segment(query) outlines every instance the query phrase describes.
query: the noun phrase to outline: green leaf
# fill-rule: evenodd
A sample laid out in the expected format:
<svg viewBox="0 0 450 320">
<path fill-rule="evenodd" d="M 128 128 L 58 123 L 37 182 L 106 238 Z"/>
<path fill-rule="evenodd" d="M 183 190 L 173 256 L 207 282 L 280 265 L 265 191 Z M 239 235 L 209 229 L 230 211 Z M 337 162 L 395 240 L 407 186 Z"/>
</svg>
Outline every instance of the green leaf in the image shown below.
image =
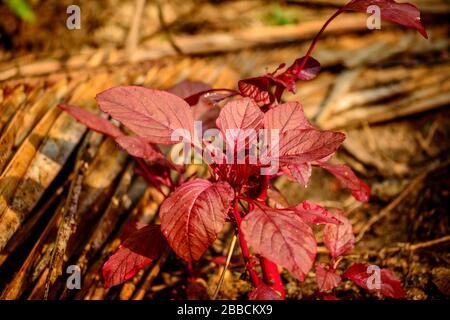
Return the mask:
<svg viewBox="0 0 450 320">
<path fill-rule="evenodd" d="M 28 3 L 27 0 L 6 0 L 6 3 L 11 10 L 20 18 L 26 22 L 30 23 L 34 23 L 35 19 L 35 17 L 34 13 L 32 9 Z"/>
</svg>

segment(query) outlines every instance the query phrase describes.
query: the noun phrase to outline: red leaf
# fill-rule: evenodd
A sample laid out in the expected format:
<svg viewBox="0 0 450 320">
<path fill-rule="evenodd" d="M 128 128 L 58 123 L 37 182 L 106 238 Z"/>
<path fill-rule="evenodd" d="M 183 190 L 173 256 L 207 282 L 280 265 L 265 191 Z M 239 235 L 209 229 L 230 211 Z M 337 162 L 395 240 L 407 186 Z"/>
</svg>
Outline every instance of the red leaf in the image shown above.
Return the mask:
<svg viewBox="0 0 450 320">
<path fill-rule="evenodd" d="M 107 90 L 97 95 L 96 99 L 102 111 L 108 113 L 115 119 L 121 122 L 127 127 L 138 135 L 153 143 L 174 144 L 178 142 L 171 139 L 171 135 L 178 129 L 185 129 L 193 138 L 193 128 L 194 122 L 191 108 L 184 100 L 168 92 L 162 91 L 136 86 L 119 86 Z"/>
<path fill-rule="evenodd" d="M 171 194 L 163 203 L 160 208 L 161 228 L 169 243 L 177 255 L 187 261 L 198 260 L 212 243 L 216 238 L 218 233 L 222 230 L 231 202 L 234 197 L 234 193 L 231 187 L 227 183 L 223 182 L 212 183 L 206 180 L 196 179 L 182 185 Z"/>
<path fill-rule="evenodd" d="M 67 112 L 76 119 L 94 131 L 104 134 L 113 138 L 119 146 L 133 156 L 142 158 L 151 161 L 162 160 L 164 163 L 164 157 L 162 153 L 148 142 L 138 136 L 125 136 L 120 129 L 107 120 L 94 113 L 79 107 L 68 105 L 60 104 L 59 107 Z M 166 165 L 171 166 L 167 162 Z"/>
<path fill-rule="evenodd" d="M 343 10 L 348 11 L 354 11 L 367 13 L 367 7 L 373 5 L 380 7 L 381 18 L 391 22 L 418 30 L 425 38 L 428 38 L 426 31 L 421 21 L 420 12 L 417 7 L 409 3 L 398 3 L 393 0 L 353 0 L 343 7 Z"/>
<path fill-rule="evenodd" d="M 306 223 L 313 224 L 341 224 L 341 221 L 330 213 L 328 210 L 310 201 L 307 200 L 291 208 L 286 209 L 288 210 L 292 210 L 303 219 Z"/>
<path fill-rule="evenodd" d="M 376 277 L 374 274 L 375 271 L 369 269 L 369 265 L 361 263 L 354 263 L 342 276 L 354 282 L 359 286 L 371 292 L 380 292 L 383 296 L 398 299 L 403 298 L 406 294 L 402 287 L 401 283 L 393 271 L 384 268 L 380 270 L 379 279 L 379 288 L 376 288 Z"/>
<path fill-rule="evenodd" d="M 284 169 L 292 179 L 297 180 L 305 186 L 308 182 L 311 171 L 310 165 L 307 163 L 315 159 L 321 159 L 335 152 L 345 138 L 344 134 L 337 132 L 316 130 L 311 125 L 305 116 L 301 104 L 294 102 L 290 102 L 275 107 L 264 114 L 264 126 L 269 146 L 269 150 L 274 151 L 278 146 L 279 159 L 282 165 L 292 165 Z M 279 142 L 271 136 L 276 133 L 274 130 L 278 130 Z"/>
<path fill-rule="evenodd" d="M 155 161 L 164 158 L 163 154 L 153 146 L 142 138 L 138 136 L 128 136 L 122 135 L 124 136 L 117 137 L 115 140 L 119 146 L 127 151 L 130 155 L 141 158 L 151 161 Z"/>
<path fill-rule="evenodd" d="M 227 147 L 234 149 L 235 154 L 239 153 L 240 157 L 245 157 L 245 153 L 241 152 L 246 149 L 245 147 L 255 143 L 257 138 L 257 131 L 262 125 L 264 115 L 255 102 L 249 98 L 244 98 L 242 99 L 234 100 L 227 103 L 220 112 L 220 114 L 216 121 L 217 126 L 222 132 L 225 138 Z"/>
<path fill-rule="evenodd" d="M 198 103 L 191 107 L 193 112 L 194 118 L 197 121 L 201 121 L 203 130 L 207 130 L 216 126 L 215 122 L 219 115 L 221 110 L 217 105 L 213 97 L 219 96 L 223 96 L 218 94 L 212 94 L 210 95 L 205 95 L 200 97 Z"/>
<path fill-rule="evenodd" d="M 153 260 L 158 258 L 166 250 L 168 250 L 167 242 L 161 232 L 159 225 L 149 225 L 140 229 L 127 238 L 123 244 L 119 248 L 117 252 L 113 254 L 103 266 L 103 276 L 105 283 L 105 288 L 117 285 L 129 279 Z"/>
<path fill-rule="evenodd" d="M 148 184 L 158 187 L 160 187 L 163 185 L 171 187 L 172 183 L 170 177 L 170 168 L 180 171 L 181 167 L 174 165 L 164 158 L 163 159 L 158 160 L 151 164 L 149 164 L 139 161 L 138 166 L 135 167 L 135 173 L 141 176 L 146 180 Z"/>
<path fill-rule="evenodd" d="M 244 218 L 241 225 L 242 231 L 248 243 L 255 252 L 284 267 L 288 270 L 298 279 L 302 281 L 311 268 L 316 254 L 316 241 L 311 228 L 295 213 L 287 211 L 274 209 L 264 206 L 259 205 Z"/>
<path fill-rule="evenodd" d="M 292 65 L 279 75 L 274 74 L 281 68 L 279 67 L 273 73 L 262 76 L 241 80 L 239 83 L 239 89 L 242 95 L 253 98 L 259 105 L 268 105 L 276 100 L 280 101 L 283 92 L 286 88 L 295 94 L 296 88 L 295 80 L 310 80 L 316 77 L 320 70 L 320 66 L 319 62 L 310 56 L 319 38 L 331 21 L 345 11 L 350 11 L 367 12 L 367 7 L 371 5 L 376 5 L 380 8 L 381 18 L 407 27 L 415 28 L 427 39 L 426 31 L 420 20 L 420 12 L 414 5 L 407 3 L 397 3 L 393 0 L 354 0 L 338 10 L 331 18 L 327 20 L 322 28 L 315 37 L 307 53 L 304 57 L 297 59 Z M 273 95 L 270 90 L 272 85 L 276 85 L 276 89 Z"/>
<path fill-rule="evenodd" d="M 279 140 L 278 149 L 279 155 L 279 160 L 282 165 L 299 164 L 321 159 L 335 152 L 345 139 L 345 135 L 343 133 L 330 131 L 322 131 L 314 129 L 298 129 L 296 130 L 289 130 L 279 134 Z M 276 146 L 271 146 L 272 153 Z"/>
<path fill-rule="evenodd" d="M 283 172 L 287 176 L 289 180 L 294 181 L 299 183 L 306 188 L 310 179 L 312 171 L 312 167 L 310 163 L 303 163 L 301 164 L 293 164 L 282 168 Z"/>
<path fill-rule="evenodd" d="M 341 281 L 341 277 L 337 274 L 336 274 L 335 270 L 331 270 L 323 264 L 319 263 L 318 262 L 315 266 L 316 276 L 316 280 L 319 290 L 319 291 L 324 292 L 329 291 L 333 289 L 339 285 Z"/>
<path fill-rule="evenodd" d="M 138 220 L 131 220 L 127 222 L 126 222 L 123 228 L 122 229 L 120 237 L 123 243 L 123 241 L 124 241 L 136 232 L 141 229 L 147 226 L 148 225 L 141 222 Z"/>
<path fill-rule="evenodd" d="M 282 74 L 291 74 L 295 76 L 299 80 L 311 80 L 317 77 L 318 73 L 319 73 L 321 68 L 320 63 L 315 59 L 310 56 L 301 70 L 300 67 L 306 57 L 301 58 L 295 60 L 295 62 Z"/>
<path fill-rule="evenodd" d="M 343 186 L 349 189 L 354 197 L 358 200 L 364 202 L 368 202 L 370 197 L 370 187 L 363 181 L 358 178 L 351 169 L 351 168 L 346 165 L 334 165 L 318 162 L 318 165 L 331 173 L 341 182 Z"/>
<path fill-rule="evenodd" d="M 79 107 L 65 104 L 59 104 L 58 107 L 62 109 L 68 113 L 77 120 L 89 128 L 97 132 L 104 134 L 113 138 L 116 138 L 123 135 L 121 130 L 106 119 L 95 113 L 91 112 Z"/>
<path fill-rule="evenodd" d="M 293 93 L 297 92 L 296 91 L 296 80 L 311 80 L 317 77 L 320 71 L 321 67 L 319 62 L 315 59 L 311 57 L 308 58 L 302 69 L 301 66 L 306 57 L 301 57 L 303 58 L 296 59 L 293 64 L 282 73 L 275 77 L 278 86 L 281 86 L 283 89 L 286 88 Z M 281 98 L 281 94 L 277 99 Z"/>
<path fill-rule="evenodd" d="M 324 243 L 333 258 L 340 256 L 348 252 L 354 248 L 355 238 L 353 234 L 352 227 L 350 223 L 346 217 L 340 212 L 336 212 L 335 216 L 343 223 L 338 225 L 331 224 L 327 224 L 324 229 Z"/>
<path fill-rule="evenodd" d="M 217 126 L 222 132 L 226 138 L 227 143 L 231 143 L 230 139 L 232 140 L 235 146 L 239 145 L 239 141 L 245 141 L 248 135 L 244 130 L 253 129 L 257 130 L 262 126 L 264 114 L 252 99 L 248 98 L 244 98 L 231 101 L 226 104 L 221 111 L 219 116 L 216 121 Z M 233 129 L 239 129 L 237 130 L 231 130 Z"/>
<path fill-rule="evenodd" d="M 212 89 L 212 86 L 203 82 L 199 81 L 196 81 L 184 80 L 167 90 L 167 92 L 169 92 L 178 96 L 179 97 L 184 99 L 201 92 L 207 91 Z"/>
<path fill-rule="evenodd" d="M 273 289 L 269 286 L 262 282 L 260 282 L 255 289 L 252 290 L 249 295 L 249 300 L 283 300 L 283 298 Z"/>
<path fill-rule="evenodd" d="M 270 78 L 266 76 L 259 77 L 251 78 L 241 80 L 238 82 L 238 86 L 239 90 L 244 97 L 248 97 L 254 100 L 259 106 L 270 104 L 271 100 L 269 89 L 270 83 Z"/>
<path fill-rule="evenodd" d="M 216 104 L 224 99 L 237 94 L 237 92 L 233 90 L 223 89 L 214 89 L 208 84 L 198 81 L 183 80 L 168 90 L 167 91 L 182 98 L 192 107 L 194 115 L 194 119 L 202 122 L 204 130 L 212 128 L 212 122 L 215 126 L 215 121 L 220 111 Z M 219 93 L 219 91 L 228 91 L 228 93 Z"/>
<path fill-rule="evenodd" d="M 267 129 L 279 129 L 281 133 L 285 132 L 289 130 L 300 129 L 308 129 L 312 127 L 304 114 L 303 108 L 301 104 L 297 102 L 288 102 L 277 106 L 267 111 L 264 115 L 264 127 Z"/>
<path fill-rule="evenodd" d="M 239 90 L 243 96 L 249 97 L 255 100 L 260 106 L 267 105 L 273 102 L 275 98 L 279 101 L 282 93 L 286 88 L 295 94 L 297 80 L 311 80 L 316 77 L 320 70 L 320 64 L 318 61 L 311 57 L 307 60 L 302 69 L 300 67 L 306 57 L 303 57 L 296 60 L 292 65 L 279 75 L 275 75 L 278 70 L 284 67 L 284 64 L 280 65 L 274 72 L 263 76 L 245 79 L 239 81 L 238 86 Z M 280 91 L 274 95 L 270 92 L 270 87 L 275 85 Z"/>
</svg>

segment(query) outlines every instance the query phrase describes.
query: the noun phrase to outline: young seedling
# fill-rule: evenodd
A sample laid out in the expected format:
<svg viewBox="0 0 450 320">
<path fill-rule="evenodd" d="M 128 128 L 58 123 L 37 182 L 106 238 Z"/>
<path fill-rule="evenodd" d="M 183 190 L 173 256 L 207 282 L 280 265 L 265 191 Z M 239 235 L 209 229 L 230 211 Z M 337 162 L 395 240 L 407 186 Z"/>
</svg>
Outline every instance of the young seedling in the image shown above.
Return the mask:
<svg viewBox="0 0 450 320">
<path fill-rule="evenodd" d="M 381 12 L 381 18 L 404 26 L 414 28 L 427 38 L 418 9 L 410 4 L 399 4 L 392 0 L 353 0 L 339 10 L 327 21 L 314 39 L 305 56 L 298 59 L 287 69 L 283 63 L 273 72 L 257 77 L 239 80 L 237 90 L 215 89 L 200 82 L 184 82 L 167 91 L 163 91 L 134 86 L 121 86 L 112 88 L 97 95 L 96 99 L 100 109 L 127 128 L 134 135 L 128 135 L 104 118 L 78 107 L 66 105 L 59 106 L 87 126 L 114 139 L 118 145 L 136 159 L 139 173 L 166 197 L 159 210 L 161 224 L 144 226 L 129 236 L 103 266 L 103 274 L 106 288 L 117 285 L 132 277 L 136 272 L 169 250 L 173 250 L 179 257 L 186 261 L 190 270 L 194 261 L 199 260 L 221 231 L 227 221 L 232 223 L 238 236 L 247 272 L 254 287 L 249 299 L 285 299 L 285 294 L 278 268 L 280 264 L 301 282 L 312 268 L 316 255 L 317 245 L 311 224 L 324 224 L 324 242 L 331 255 L 329 265 L 317 264 L 315 268 L 319 292 L 329 292 L 345 278 L 372 292 L 378 292 L 387 297 L 400 298 L 405 294 L 398 279 L 391 270 L 380 269 L 380 285 L 370 286 L 369 266 L 361 263 L 354 264 L 341 276 L 337 271 L 341 258 L 354 247 L 355 241 L 351 225 L 341 212 L 332 213 L 322 207 L 307 200 L 290 207 L 279 202 L 271 206 L 267 204 L 268 191 L 273 179 L 283 174 L 304 186 L 309 183 L 312 167 L 319 167 L 331 173 L 360 201 L 369 202 L 370 188 L 354 174 L 348 166 L 328 163 L 345 138 L 343 133 L 316 129 L 305 116 L 301 104 L 297 102 L 282 103 L 282 96 L 285 89 L 295 93 L 298 80 L 313 80 L 320 71 L 320 63 L 310 56 L 317 41 L 329 23 L 344 11 L 366 12 L 368 6 L 377 5 Z M 167 159 L 157 145 L 176 145 L 181 140 L 209 165 L 210 179 L 186 176 L 183 165 Z M 194 120 L 200 120 L 205 129 L 216 128 L 214 136 L 197 130 Z M 175 182 L 171 174 L 174 170 L 179 172 L 179 177 Z M 328 294 L 324 299 L 336 299 Z"/>
</svg>

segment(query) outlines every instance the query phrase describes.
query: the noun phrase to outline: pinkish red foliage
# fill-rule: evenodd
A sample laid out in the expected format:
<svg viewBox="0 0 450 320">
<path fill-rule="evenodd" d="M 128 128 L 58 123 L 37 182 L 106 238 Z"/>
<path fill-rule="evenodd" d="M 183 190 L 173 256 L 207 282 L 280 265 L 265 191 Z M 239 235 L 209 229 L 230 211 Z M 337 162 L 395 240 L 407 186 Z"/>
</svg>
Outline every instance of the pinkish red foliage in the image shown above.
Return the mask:
<svg viewBox="0 0 450 320">
<path fill-rule="evenodd" d="M 281 194 L 276 194 L 270 189 L 271 179 L 283 174 L 305 186 L 310 179 L 312 166 L 320 167 L 332 173 L 358 200 L 368 202 L 371 189 L 354 174 L 348 166 L 324 163 L 332 157 L 346 137 L 343 133 L 316 129 L 307 119 L 299 102 L 282 103 L 282 95 L 285 89 L 295 93 L 297 80 L 313 80 L 320 72 L 320 63 L 310 56 L 317 41 L 330 22 L 344 11 L 366 12 L 368 5 L 378 5 L 385 20 L 416 29 L 426 37 L 426 32 L 420 20 L 420 12 L 411 4 L 399 4 L 392 0 L 353 0 L 339 10 L 327 21 L 314 39 L 307 53 L 287 67 L 283 63 L 271 73 L 238 81 L 238 90 L 214 89 L 205 83 L 184 81 L 166 92 L 137 86 L 120 86 L 109 89 L 97 95 L 96 99 L 100 109 L 135 134 L 127 135 L 103 117 L 84 109 L 62 104 L 61 108 L 91 129 L 111 137 L 136 160 L 138 172 L 166 198 L 160 208 L 161 226 L 155 225 L 146 226 L 129 235 L 117 251 L 105 264 L 103 270 L 106 288 L 122 283 L 170 248 L 192 268 L 192 262 L 199 259 L 213 242 L 228 220 L 232 223 L 239 237 L 246 268 L 255 287 L 250 295 L 250 299 L 277 299 L 285 296 L 276 263 L 285 268 L 302 281 L 313 265 L 317 248 L 316 240 L 310 224 L 324 224 L 324 243 L 332 256 L 329 265 L 316 264 L 316 277 L 320 291 L 330 291 L 342 281 L 336 270 L 342 257 L 354 247 L 355 240 L 350 223 L 342 213 L 331 214 L 327 209 L 307 200 L 290 208 Z M 212 161 L 209 165 L 211 177 L 207 180 L 185 175 L 183 166 L 175 164 L 166 159 L 157 144 L 175 144 L 173 134 L 183 130 L 181 137 L 194 137 L 194 119 L 207 121 L 207 128 L 215 126 L 224 133 L 226 146 L 222 151 L 207 140 L 189 141 L 196 149 L 206 147 Z M 261 170 L 265 162 L 223 163 L 225 151 L 236 146 L 239 141 L 250 139 L 241 132 L 247 129 L 263 129 L 268 151 L 264 160 L 276 161 L 280 166 L 280 170 L 268 176 L 262 175 Z M 390 270 L 381 269 L 382 286 L 378 293 L 397 299 L 405 295 L 400 282 Z M 342 276 L 367 289 L 366 264 L 354 264 Z M 252 254 L 259 256 L 263 278 L 254 269 L 257 259 Z M 178 180 L 172 179 L 173 169 L 180 173 Z M 226 99 L 224 106 L 219 112 L 219 104 Z M 269 202 L 274 208 L 265 204 L 269 193 Z M 272 140 L 276 132 L 279 140 Z M 164 190 L 171 190 L 167 198 Z"/>
<path fill-rule="evenodd" d="M 393 271 L 384 268 L 380 270 L 380 289 L 369 288 L 368 283 L 370 282 L 369 277 L 374 274 L 368 271 L 369 265 L 364 263 L 355 263 L 343 274 L 343 278 L 351 280 L 361 287 L 372 292 L 380 292 L 383 296 L 398 299 L 403 298 L 406 294 L 402 287 L 401 283 Z"/>
<path fill-rule="evenodd" d="M 279 160 L 282 165 L 298 164 L 320 160 L 334 153 L 345 139 L 345 135 L 343 133 L 330 131 L 324 131 L 313 129 L 296 129 L 286 131 L 280 135 L 278 147 L 279 147 Z"/>
<path fill-rule="evenodd" d="M 176 84 L 176 85 L 169 89 L 167 91 L 183 99 L 185 99 L 193 95 L 213 89 L 210 85 L 199 81 L 191 81 L 185 80 Z"/>
<path fill-rule="evenodd" d="M 391 22 L 418 30 L 423 37 L 428 38 L 426 30 L 421 21 L 421 17 L 420 12 L 415 5 L 408 3 L 398 3 L 393 0 L 353 0 L 343 7 L 343 11 L 354 11 L 366 13 L 369 6 L 377 5 L 380 8 L 381 18 Z"/>
<path fill-rule="evenodd" d="M 311 268 L 316 254 L 316 241 L 311 228 L 295 212 L 274 209 L 263 205 L 257 205 L 254 210 L 243 219 L 241 227 L 246 240 L 250 246 L 257 253 L 267 258 L 284 267 L 288 270 L 298 279 L 302 281 Z"/>
<path fill-rule="evenodd" d="M 151 161 L 156 161 L 161 159 L 164 157 L 159 150 L 155 147 L 147 142 L 142 138 L 138 136 L 127 136 L 123 135 L 114 139 L 120 147 L 127 151 L 130 155 L 141 158 Z"/>
<path fill-rule="evenodd" d="M 338 286 L 341 282 L 341 278 L 335 271 L 335 270 L 329 268 L 323 264 L 319 263 L 315 265 L 316 279 L 317 284 L 319 289 L 319 291 L 324 292 L 329 291 L 333 289 Z"/>
<path fill-rule="evenodd" d="M 239 99 L 228 102 L 222 109 L 216 121 L 217 128 L 221 130 L 225 137 L 228 146 L 234 148 L 238 145 L 239 141 L 245 142 L 249 137 L 245 135 L 246 131 L 244 130 L 253 129 L 257 130 L 262 127 L 264 114 L 253 100 L 249 98 L 245 98 L 243 99 Z"/>
<path fill-rule="evenodd" d="M 218 233 L 221 231 L 225 222 L 230 204 L 234 197 L 233 189 L 225 182 L 210 183 L 210 181 L 201 179 L 195 179 L 195 180 L 185 183 L 176 190 L 165 200 L 160 209 L 161 225 L 161 229 L 175 253 L 186 261 L 191 261 L 200 259 L 203 254 L 216 238 Z"/>
<path fill-rule="evenodd" d="M 257 287 L 250 292 L 249 296 L 249 300 L 283 300 L 281 296 L 274 290 L 269 286 L 261 282 Z"/>
<path fill-rule="evenodd" d="M 329 251 L 332 258 L 335 258 L 344 254 L 352 250 L 354 246 L 355 240 L 353 233 L 352 227 L 350 223 L 346 217 L 341 213 L 337 212 L 335 214 L 342 224 L 327 224 L 324 229 L 324 243 Z"/>
<path fill-rule="evenodd" d="M 119 137 L 123 135 L 122 131 L 118 127 L 114 126 L 111 122 L 95 113 L 89 111 L 79 107 L 65 104 L 59 104 L 59 108 L 60 108 L 68 113 L 73 117 L 82 123 L 89 128 L 99 133 L 104 134 L 113 138 Z"/>
<path fill-rule="evenodd" d="M 120 122 L 135 133 L 149 142 L 155 143 L 172 144 L 177 143 L 170 138 L 176 129 L 186 129 L 193 137 L 193 115 L 190 106 L 182 99 L 168 92 L 136 86 L 119 86 L 107 90 L 97 95 L 96 99 L 101 110 Z"/>
<path fill-rule="evenodd" d="M 305 187 L 307 187 L 310 178 L 312 173 L 312 168 L 311 163 L 305 162 L 307 163 L 288 165 L 282 168 L 283 172 L 287 177 L 290 180 L 296 182 Z"/>
<path fill-rule="evenodd" d="M 294 207 L 286 209 L 287 210 L 291 210 L 301 217 L 306 223 L 311 224 L 334 224 L 338 225 L 343 223 L 339 219 L 331 214 L 327 209 L 307 200 L 299 204 Z"/>
<path fill-rule="evenodd" d="M 352 0 L 336 12 L 325 24 L 313 40 L 311 45 L 307 53 L 304 57 L 295 60 L 293 64 L 284 71 L 277 75 L 278 71 L 286 66 L 282 63 L 275 71 L 262 76 L 245 79 L 239 81 L 238 85 L 241 95 L 249 97 L 253 99 L 262 106 L 268 105 L 280 100 L 285 89 L 295 93 L 296 86 L 295 80 L 309 80 L 314 79 L 320 70 L 320 65 L 318 61 L 311 57 L 311 53 L 321 35 L 332 20 L 333 20 L 342 13 L 347 11 L 366 12 L 368 7 L 372 5 L 377 5 L 380 9 L 382 19 L 404 26 L 416 29 L 427 39 L 427 34 L 420 18 L 420 12 L 414 5 L 407 3 L 398 3 L 393 0 Z"/>
<path fill-rule="evenodd" d="M 167 242 L 163 236 L 158 225 L 148 225 L 135 232 L 124 241 L 115 254 L 110 257 L 103 267 L 103 276 L 106 288 L 119 284 L 129 279 L 138 271 L 157 258 L 166 250 L 168 250 Z"/>
<path fill-rule="evenodd" d="M 351 169 L 351 168 L 346 165 L 333 165 L 319 162 L 318 165 L 322 168 L 328 171 L 334 175 L 340 182 L 343 186 L 350 190 L 353 196 L 358 200 L 364 202 L 368 202 L 370 195 L 370 187 L 363 181 L 358 178 Z"/>
</svg>

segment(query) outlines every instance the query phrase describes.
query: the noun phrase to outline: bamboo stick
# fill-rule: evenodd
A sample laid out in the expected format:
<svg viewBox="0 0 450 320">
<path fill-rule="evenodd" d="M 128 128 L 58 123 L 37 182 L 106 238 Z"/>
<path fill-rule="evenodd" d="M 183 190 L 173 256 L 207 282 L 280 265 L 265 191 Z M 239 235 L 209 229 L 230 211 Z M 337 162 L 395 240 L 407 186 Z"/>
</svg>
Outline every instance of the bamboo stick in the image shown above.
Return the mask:
<svg viewBox="0 0 450 320">
<path fill-rule="evenodd" d="M 10 193 L 14 192 L 15 196 L 7 206 L 4 197 L 0 202 L 0 250 L 3 250 L 7 242 L 20 226 L 23 221 L 29 214 L 43 194 L 45 190 L 56 176 L 80 140 L 82 136 L 86 131 L 86 127 L 77 122 L 69 115 L 65 113 L 61 113 L 56 120 L 38 150 L 35 157 L 29 163 L 28 168 L 22 167 L 23 173 L 19 175 L 13 175 L 13 177 L 19 177 L 20 181 L 16 183 L 17 187 L 9 186 Z M 72 97 L 83 103 L 82 96 L 92 96 L 99 91 L 99 87 L 106 85 L 107 78 L 104 76 L 99 76 L 91 82 L 87 82 L 85 86 L 80 86 L 75 91 Z M 30 154 L 34 154 L 34 148 Z M 88 100 L 92 105 L 92 100 Z"/>
<path fill-rule="evenodd" d="M 323 128 L 330 129 L 347 128 L 360 126 L 362 123 L 366 122 L 370 124 L 388 121 L 398 118 L 422 112 L 428 111 L 448 105 L 450 102 L 450 81 L 448 80 L 441 83 L 427 86 L 416 91 L 405 99 L 401 99 L 385 105 L 379 105 L 367 107 L 356 108 L 340 114 L 327 122 L 323 124 Z"/>
</svg>

